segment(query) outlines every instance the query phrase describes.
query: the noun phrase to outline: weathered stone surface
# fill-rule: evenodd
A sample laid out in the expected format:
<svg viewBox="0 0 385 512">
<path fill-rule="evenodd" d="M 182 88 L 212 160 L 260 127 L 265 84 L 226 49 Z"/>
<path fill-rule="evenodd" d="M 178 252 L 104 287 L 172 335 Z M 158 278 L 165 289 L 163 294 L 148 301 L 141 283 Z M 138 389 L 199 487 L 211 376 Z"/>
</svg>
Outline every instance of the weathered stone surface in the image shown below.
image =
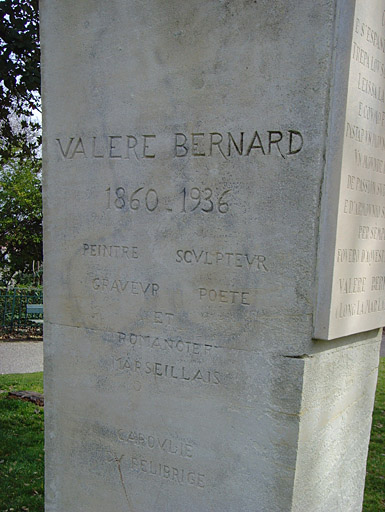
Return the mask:
<svg viewBox="0 0 385 512">
<path fill-rule="evenodd" d="M 353 3 L 346 1 L 160 1 L 41 0 L 41 26 L 43 51 L 45 211 L 45 361 L 47 512 L 104 512 L 108 510 L 135 512 L 274 512 L 311 510 L 312 497 L 319 496 L 318 511 L 345 510 L 340 502 L 359 511 L 380 340 L 377 330 L 325 342 L 313 339 L 318 275 L 326 276 L 327 264 L 317 265 L 322 194 L 330 163 L 327 159 L 330 97 L 346 97 L 354 16 Z M 346 68 L 335 70 L 333 58 L 339 54 Z M 330 87 L 332 75 L 339 76 L 338 89 Z M 337 480 L 346 495 L 338 502 Z M 345 455 L 344 446 L 361 446 Z M 354 490 L 346 479 L 354 475 Z"/>
<path fill-rule="evenodd" d="M 309 357 L 305 366 L 294 494 L 292 510 L 323 512 L 328 510 L 334 512 L 351 511 L 361 511 L 366 469 L 367 448 L 369 441 L 374 395 L 377 380 L 378 350 L 378 337 L 370 337 L 359 335 L 349 345 L 314 354 Z"/>
<path fill-rule="evenodd" d="M 131 347 L 97 330 L 59 326 L 49 327 L 48 337 L 55 342 L 47 347 L 47 373 L 55 376 L 46 392 L 47 420 L 52 432 L 47 437 L 48 510 L 60 510 L 73 501 L 74 510 L 104 510 L 108 509 L 142 511 L 183 509 L 192 512 L 198 510 L 253 510 L 256 502 L 275 502 L 273 510 L 283 510 L 291 499 L 297 448 L 298 426 L 303 367 L 303 360 L 264 356 L 253 351 L 223 350 L 205 357 L 182 354 L 174 355 L 144 346 Z"/>
</svg>

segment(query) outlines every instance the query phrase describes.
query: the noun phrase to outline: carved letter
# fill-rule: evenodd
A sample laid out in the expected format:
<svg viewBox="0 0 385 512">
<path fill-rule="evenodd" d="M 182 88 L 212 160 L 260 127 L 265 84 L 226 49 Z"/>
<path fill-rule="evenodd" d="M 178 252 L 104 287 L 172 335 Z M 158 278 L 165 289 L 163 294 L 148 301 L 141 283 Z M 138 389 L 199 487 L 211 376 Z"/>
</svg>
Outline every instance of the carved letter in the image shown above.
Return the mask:
<svg viewBox="0 0 385 512">
<path fill-rule="evenodd" d="M 62 147 L 60 139 L 58 137 L 56 140 L 58 143 L 63 157 L 66 158 L 68 157 L 68 154 L 71 147 L 72 143 L 74 139 L 75 138 L 71 137 L 67 146 L 66 150 L 64 151 Z"/>
<path fill-rule="evenodd" d="M 271 149 L 272 145 L 276 144 L 279 152 L 282 157 L 285 158 L 285 157 L 281 151 L 280 146 L 279 148 L 279 143 L 282 139 L 282 132 L 278 131 L 269 131 L 269 154 L 271 154 Z M 273 140 L 273 134 L 275 134 L 279 137 L 277 139 Z"/>
<path fill-rule="evenodd" d="M 240 140 L 239 147 L 236 143 L 231 133 L 229 131 L 228 133 L 228 156 L 231 156 L 231 143 L 233 144 L 235 148 L 239 155 L 243 156 L 244 138 L 244 132 L 240 132 Z"/>
<path fill-rule="evenodd" d="M 256 130 L 253 138 L 249 146 L 246 155 L 247 153 L 247 157 L 253 149 L 261 149 L 262 152 L 265 156 L 265 153 L 261 140 L 257 131 Z M 258 145 L 254 145 L 254 144 L 256 140 L 258 141 Z"/>
<path fill-rule="evenodd" d="M 302 135 L 299 131 L 293 130 L 289 130 L 290 137 L 289 140 L 289 155 L 292 155 L 300 152 L 303 147 L 303 139 Z M 295 135 L 298 139 L 299 137 L 299 143 L 297 148 L 293 150 L 293 145 L 294 137 Z"/>
<path fill-rule="evenodd" d="M 149 149 L 149 147 L 147 143 L 147 139 L 150 138 L 156 138 L 156 135 L 143 135 L 144 140 L 143 149 L 143 157 L 146 158 L 155 158 L 155 154 L 149 154 L 147 153 L 147 149 Z"/>
<path fill-rule="evenodd" d="M 87 158 L 85 151 L 85 150 L 82 139 L 83 138 L 79 137 L 78 141 L 72 154 L 71 158 L 74 158 L 75 154 L 79 154 L 84 156 L 84 158 Z"/>
<path fill-rule="evenodd" d="M 138 156 L 136 152 L 135 148 L 137 144 L 137 138 L 131 135 L 127 135 L 127 151 L 126 158 L 130 158 L 130 149 L 133 149 L 136 159 L 139 160 Z M 133 141 L 133 144 L 130 144 L 130 141 Z"/>
<path fill-rule="evenodd" d="M 187 155 L 188 151 L 188 149 L 186 145 L 185 145 L 187 141 L 187 137 L 182 133 L 176 133 L 175 136 L 175 156 L 178 157 L 183 157 Z M 178 140 L 179 137 L 183 137 L 183 142 L 179 143 Z M 180 149 L 185 151 L 182 153 L 177 149 L 180 148 L 182 148 Z"/>
</svg>

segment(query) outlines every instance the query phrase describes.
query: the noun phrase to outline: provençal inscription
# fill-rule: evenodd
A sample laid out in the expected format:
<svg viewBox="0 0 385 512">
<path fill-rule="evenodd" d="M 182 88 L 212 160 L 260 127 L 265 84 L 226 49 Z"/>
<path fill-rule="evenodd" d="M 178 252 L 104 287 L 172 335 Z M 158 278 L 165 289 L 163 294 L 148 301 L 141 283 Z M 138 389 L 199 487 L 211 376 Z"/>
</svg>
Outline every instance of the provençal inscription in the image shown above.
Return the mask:
<svg viewBox="0 0 385 512">
<path fill-rule="evenodd" d="M 385 218 L 385 205 L 383 205 L 348 199 L 344 199 L 344 205 L 343 212 L 344 214 L 360 216 L 361 217 L 370 217 L 378 219 L 382 219 Z"/>
<path fill-rule="evenodd" d="M 366 249 L 338 248 L 336 255 L 336 263 L 368 264 L 370 265 L 374 263 L 385 263 L 385 249 Z M 362 226 L 360 227 L 365 234 L 365 238 L 369 236 L 369 232 L 370 228 L 367 226 Z M 382 240 L 385 240 L 383 237 Z"/>
<path fill-rule="evenodd" d="M 357 16 L 355 20 L 355 24 L 354 29 L 355 33 L 359 35 L 364 44 L 369 43 L 369 47 L 379 50 L 380 55 L 385 53 L 385 38 L 383 32 L 379 32 L 379 31 L 372 27 L 372 23 L 369 24 L 367 21 Z M 370 67 L 373 71 L 381 72 L 381 76 L 385 77 L 385 68 L 378 65 L 373 66 L 373 64 L 369 66 L 369 62 L 373 63 L 373 58 L 368 54 L 369 61 L 364 63 L 368 68 Z M 385 11 L 383 11 L 382 18 L 382 27 L 385 27 Z M 356 52 L 357 43 L 353 43 L 353 59 Z"/>
<path fill-rule="evenodd" d="M 348 294 L 365 293 L 367 290 L 367 278 L 363 276 L 361 277 L 357 277 L 341 278 L 339 279 L 340 291 L 341 294 Z"/>
<path fill-rule="evenodd" d="M 364 300 L 359 300 L 352 302 L 346 303 L 340 302 L 336 311 L 336 318 L 340 319 L 358 316 L 362 316 L 369 315 L 374 313 L 378 313 L 385 312 L 385 298 L 382 296 L 378 296 L 377 298 Z"/>
<path fill-rule="evenodd" d="M 360 0 L 356 4 L 356 14 L 354 23 L 345 132 L 345 139 L 342 166 L 342 178 L 339 215 L 342 228 L 337 233 L 337 247 L 335 255 L 336 274 L 334 280 L 334 316 L 338 321 L 355 317 L 369 317 L 385 311 L 385 299 L 377 293 L 384 291 L 384 276 L 381 271 L 385 262 L 385 251 L 383 244 L 385 237 L 385 208 L 384 204 L 385 192 L 385 138 L 383 134 L 385 123 L 385 9 L 382 20 L 374 15 L 374 7 Z M 347 264 L 352 271 L 348 274 L 345 270 Z M 348 216 L 353 220 L 344 220 Z M 369 319 L 366 328 L 371 325 Z"/>
<path fill-rule="evenodd" d="M 171 483 L 203 489 L 206 485 L 206 475 L 197 471 L 187 466 L 180 466 L 176 467 L 176 465 L 171 466 L 155 460 L 146 459 L 135 454 L 131 455 L 123 454 L 119 455 L 109 452 L 107 454 L 107 462 L 118 466 L 119 472 L 127 470 L 142 474 L 152 478 L 158 478 Z"/>
<path fill-rule="evenodd" d="M 360 73 L 359 72 L 358 85 L 358 89 L 365 94 L 383 103 L 385 102 L 385 92 L 383 87 L 373 82 Z M 383 115 L 382 117 L 383 112 L 378 111 L 380 116 L 379 124 L 382 124 Z M 361 112 L 362 101 L 360 104 L 359 115 L 362 115 Z M 374 120 L 370 118 L 369 118 L 367 119 Z M 377 122 L 377 119 L 374 121 Z"/>
<path fill-rule="evenodd" d="M 365 240 L 374 240 L 385 241 L 385 227 L 372 226 L 368 226 L 360 225 L 358 228 L 358 238 Z M 376 250 L 376 254 L 382 252 L 381 250 Z M 377 259 L 376 262 L 382 261 Z"/>
<path fill-rule="evenodd" d="M 355 190 L 370 195 L 385 197 L 385 183 L 380 182 L 370 179 L 365 178 L 367 177 L 363 177 L 352 175 L 348 175 L 348 179 L 347 186 L 348 189 Z"/>
<path fill-rule="evenodd" d="M 121 429 L 117 430 L 117 439 L 124 443 L 151 451 L 158 451 L 179 457 L 189 459 L 193 458 L 193 451 L 194 447 L 192 443 L 181 440 L 176 440 L 169 437 L 158 434 L 150 434 L 144 433 L 138 430 L 132 430 Z"/>
<path fill-rule="evenodd" d="M 385 268 L 385 126 L 385 2 L 368 2 L 364 0 L 356 0 L 355 6 L 345 113 L 339 188 L 339 195 L 334 198 L 335 187 L 330 197 L 338 202 L 335 245 L 331 245 L 334 249 L 333 271 L 327 285 L 320 280 L 320 291 L 315 331 L 315 336 L 325 339 L 332 339 L 363 331 L 367 331 L 385 325 L 385 301 L 383 297 Z M 330 296 L 330 304 L 325 301 L 324 291 Z M 328 238 L 323 237 L 324 246 L 329 246 Z"/>
<path fill-rule="evenodd" d="M 75 135 L 68 137 L 55 138 L 59 157 L 65 160 L 71 160 L 76 158 L 107 159 L 121 159 L 150 160 L 156 158 L 157 150 L 169 148 L 172 156 L 176 158 L 195 157 L 211 157 L 218 156 L 226 160 L 233 157 L 250 157 L 258 154 L 263 156 L 276 155 L 284 158 L 298 154 L 304 147 L 304 137 L 300 131 L 292 129 L 284 131 L 277 129 L 271 130 L 256 130 L 249 133 L 241 131 L 236 133 L 215 131 L 189 133 L 177 132 L 168 137 L 155 134 L 117 134 L 102 136 Z"/>
<path fill-rule="evenodd" d="M 376 157 L 360 151 L 359 149 L 355 148 L 354 152 L 355 160 L 355 164 L 358 170 L 360 167 L 366 171 L 373 171 L 381 174 L 385 174 L 385 161 L 381 158 Z"/>
<path fill-rule="evenodd" d="M 340 288 L 340 292 L 343 294 L 352 294 L 365 293 L 368 291 L 376 292 L 385 290 L 385 275 L 373 275 L 369 280 L 366 276 L 350 278 L 339 278 Z"/>
<path fill-rule="evenodd" d="M 363 144 L 365 146 L 370 147 L 376 149 L 385 150 L 385 137 L 372 131 L 353 124 L 347 122 L 346 127 L 346 137 L 352 139 L 356 142 Z"/>
</svg>

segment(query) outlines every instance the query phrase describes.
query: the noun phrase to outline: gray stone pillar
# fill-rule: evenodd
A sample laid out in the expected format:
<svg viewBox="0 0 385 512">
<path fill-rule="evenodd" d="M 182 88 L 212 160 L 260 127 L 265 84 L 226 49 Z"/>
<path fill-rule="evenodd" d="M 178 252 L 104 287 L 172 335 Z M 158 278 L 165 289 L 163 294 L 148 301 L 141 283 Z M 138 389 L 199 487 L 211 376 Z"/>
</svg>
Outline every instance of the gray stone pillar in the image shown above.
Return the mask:
<svg viewBox="0 0 385 512">
<path fill-rule="evenodd" d="M 44 121 L 45 296 L 46 512 L 359 512 L 361 507 L 379 352 L 379 329 L 385 322 L 384 280 L 385 270 L 385 140 L 384 136 L 385 0 L 232 0 L 110 0 L 41 0 Z"/>
</svg>

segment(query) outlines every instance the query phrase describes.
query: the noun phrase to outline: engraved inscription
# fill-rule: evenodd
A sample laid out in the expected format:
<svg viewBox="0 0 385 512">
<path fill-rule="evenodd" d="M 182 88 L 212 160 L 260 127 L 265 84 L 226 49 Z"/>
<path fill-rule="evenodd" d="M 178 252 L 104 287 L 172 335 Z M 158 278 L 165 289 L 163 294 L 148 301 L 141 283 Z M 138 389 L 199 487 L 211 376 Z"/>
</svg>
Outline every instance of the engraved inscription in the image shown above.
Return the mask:
<svg viewBox="0 0 385 512">
<path fill-rule="evenodd" d="M 339 248 L 337 250 L 336 263 L 353 263 L 355 264 L 360 263 L 372 265 L 370 264 L 374 263 L 385 263 L 385 249 L 375 249 L 369 250 L 365 249 Z M 369 236 L 369 226 L 360 226 L 359 229 L 365 239 Z M 385 231 L 382 235 L 382 240 L 385 240 Z"/>
<path fill-rule="evenodd" d="M 153 316 L 153 323 L 156 324 L 162 324 L 168 326 L 170 326 L 174 324 L 175 320 L 175 315 L 174 313 L 158 311 L 154 311 L 156 312 L 152 312 Z"/>
<path fill-rule="evenodd" d="M 250 292 L 232 290 L 210 289 L 201 287 L 203 288 L 199 288 L 199 296 L 200 300 L 208 302 L 217 303 L 236 305 L 246 306 L 250 306 Z"/>
<path fill-rule="evenodd" d="M 358 115 L 363 118 L 372 122 L 378 125 L 384 126 L 385 120 L 385 112 L 381 110 L 378 110 L 361 101 L 360 100 L 358 110 Z"/>
<path fill-rule="evenodd" d="M 379 295 L 377 298 L 373 299 L 362 300 L 358 300 L 354 302 L 346 303 L 340 302 L 336 311 L 336 318 L 340 319 L 352 317 L 356 316 L 360 316 L 383 312 L 385 311 L 385 299 Z"/>
<path fill-rule="evenodd" d="M 331 306 L 323 313 L 329 317 L 329 339 L 331 330 L 335 333 L 332 337 L 337 337 L 382 326 L 385 322 L 384 311 L 384 300 L 379 294 L 383 289 L 382 281 L 385 259 L 385 250 L 383 244 L 385 237 L 385 138 L 384 134 L 385 118 L 385 46 L 384 29 L 378 16 L 376 4 L 357 0 L 356 5 L 353 33 L 343 148 L 341 167 L 341 178 L 336 237 L 337 241 L 334 257 L 335 267 L 331 292 Z M 361 298 L 353 299 L 353 295 Z"/>
<path fill-rule="evenodd" d="M 385 228 L 374 226 L 375 227 L 368 226 L 364 226 L 360 225 L 358 228 L 358 238 L 365 240 L 385 240 Z M 380 252 L 378 249 L 376 252 Z"/>
<path fill-rule="evenodd" d="M 385 39 L 373 28 L 370 23 L 370 26 L 367 21 L 362 19 L 361 17 L 357 16 L 355 20 L 355 33 L 359 35 L 366 41 L 375 48 L 379 49 L 383 53 L 385 53 Z"/>
<path fill-rule="evenodd" d="M 131 348 L 136 347 L 153 349 L 159 351 L 160 353 L 181 354 L 196 356 L 208 356 L 212 354 L 215 349 L 221 348 L 213 343 L 209 343 L 205 341 L 192 341 L 183 339 L 179 336 L 166 336 L 144 334 L 129 332 L 130 333 L 118 332 L 108 332 L 103 334 L 103 339 L 113 344 L 119 345 L 123 344 Z"/>
<path fill-rule="evenodd" d="M 120 357 L 113 357 L 113 371 L 122 373 L 135 374 L 142 376 L 153 376 L 151 377 L 166 379 L 170 382 L 184 382 L 206 384 L 217 386 L 221 384 L 220 373 L 215 370 L 208 370 L 203 368 L 174 364 L 168 364 L 159 362 L 143 361 L 141 359 L 132 357 L 128 354 Z"/>
<path fill-rule="evenodd" d="M 108 187 L 105 191 L 106 195 L 106 201 L 105 208 L 108 210 L 113 209 L 128 212 L 140 211 L 144 210 L 148 212 L 164 211 L 180 213 L 191 213 L 195 211 L 207 214 L 214 212 L 221 214 L 226 214 L 230 209 L 229 200 L 230 189 L 222 191 L 217 193 L 208 187 L 199 188 L 193 187 L 189 189 L 184 188 L 179 192 L 173 194 L 174 198 L 160 198 L 159 193 L 153 188 L 138 187 L 133 190 L 128 190 L 122 186 L 115 188 Z"/>
<path fill-rule="evenodd" d="M 251 269 L 258 271 L 267 272 L 268 270 L 266 263 L 266 256 L 257 254 L 225 251 L 212 251 L 210 252 L 203 249 L 177 249 L 175 262 L 191 265 L 199 264 L 206 265 L 216 265 L 230 267 Z"/>
<path fill-rule="evenodd" d="M 371 285 L 371 290 L 374 291 L 383 291 L 385 288 L 385 276 L 383 275 L 379 275 L 381 276 L 372 276 Z"/>
<path fill-rule="evenodd" d="M 113 464 L 119 461 L 119 469 L 131 471 L 152 477 L 157 477 L 165 481 L 168 481 L 177 484 L 190 486 L 202 489 L 206 486 L 206 475 L 188 467 L 182 466 L 175 467 L 153 460 L 145 459 L 135 454 L 130 456 L 123 454 L 119 456 L 116 454 L 109 452 L 107 454 L 107 462 Z"/>
<path fill-rule="evenodd" d="M 120 441 L 138 447 L 144 448 L 153 451 L 158 451 L 184 458 L 193 458 L 193 444 L 180 440 L 176 440 L 157 434 L 145 434 L 139 431 L 130 431 L 123 429 L 119 429 L 117 432 L 117 436 Z"/>
<path fill-rule="evenodd" d="M 360 216 L 361 217 L 385 218 L 385 206 L 377 204 L 371 203 L 367 203 L 355 200 L 345 199 L 344 204 L 343 212 L 344 214 Z"/>
<path fill-rule="evenodd" d="M 124 293 L 132 295 L 153 296 L 157 296 L 160 288 L 159 284 L 137 281 L 133 281 L 125 279 L 126 278 L 112 280 L 104 277 L 96 277 L 92 279 L 92 286 L 93 290 L 101 292 Z"/>
<path fill-rule="evenodd" d="M 358 81 L 357 88 L 362 92 L 367 95 L 368 95 L 382 103 L 385 103 L 385 92 L 383 87 L 373 82 L 363 75 L 364 74 L 358 73 Z"/>
<path fill-rule="evenodd" d="M 379 202 L 385 195 L 385 183 L 373 176 L 372 172 L 384 174 L 383 152 L 385 148 L 385 138 L 378 128 L 383 128 L 385 121 L 385 91 L 383 83 L 378 80 L 385 78 L 384 54 L 383 56 L 384 40 L 378 31 L 371 27 L 371 23 L 366 22 L 358 11 L 355 21 L 352 48 L 352 62 L 359 64 L 356 74 L 356 92 L 353 96 L 354 80 L 351 75 L 351 91 L 348 97 L 349 112 L 346 124 L 346 138 L 371 149 L 371 155 L 362 152 L 356 147 L 352 146 L 357 172 L 361 169 L 363 173 L 353 172 L 351 167 L 345 181 L 346 188 L 341 198 L 343 202 L 342 213 L 359 217 L 376 223 L 376 225 L 358 224 L 356 233 L 358 239 L 368 243 L 384 240 L 385 234 L 385 225 L 378 225 L 385 217 L 385 206 Z M 344 250 L 338 249 L 336 261 L 340 263 L 346 262 L 364 265 L 368 269 L 366 275 L 343 277 L 338 278 L 338 288 L 341 296 L 349 294 L 366 294 L 378 291 L 377 287 L 381 288 L 381 276 L 371 276 L 370 265 L 384 262 L 384 250 L 379 248 L 350 248 Z M 383 310 L 382 299 L 370 297 L 366 301 L 346 302 L 341 300 L 336 308 L 336 315 L 338 319 L 379 312 Z M 351 122 L 348 118 L 356 112 L 356 120 L 361 119 L 364 124 L 360 126 L 357 122 Z M 346 146 L 345 151 L 346 155 L 351 151 L 350 146 Z"/>
<path fill-rule="evenodd" d="M 376 158 L 375 156 L 366 154 L 367 153 L 362 153 L 359 149 L 355 148 L 354 152 L 355 158 L 355 164 L 357 168 L 361 168 L 367 171 L 373 171 L 381 174 L 385 174 L 385 161 L 380 158 Z"/>
<path fill-rule="evenodd" d="M 347 188 L 352 190 L 356 190 L 360 192 L 363 192 L 369 195 L 373 195 L 385 197 L 385 184 L 372 180 L 352 175 L 348 175 L 348 179 Z"/>
<path fill-rule="evenodd" d="M 135 246 L 121 245 L 97 244 L 87 243 L 83 243 L 81 255 L 85 256 L 118 259 L 139 259 L 138 251 L 138 247 Z"/>
<path fill-rule="evenodd" d="M 362 293 L 366 291 L 366 277 L 352 277 L 348 278 L 339 278 L 340 290 L 340 294 L 351 294 Z"/>
<path fill-rule="evenodd" d="M 143 159 L 151 159 L 155 158 L 155 154 L 152 145 L 157 136 L 154 134 L 141 135 L 110 135 L 103 137 L 94 137 L 75 136 L 67 138 L 66 140 L 58 138 L 56 140 L 60 156 L 65 159 L 84 158 L 107 159 L 125 159 L 134 158 L 138 160 Z"/>
<path fill-rule="evenodd" d="M 284 158 L 290 157 L 301 152 L 304 146 L 304 137 L 300 130 L 294 129 L 286 130 L 275 129 L 246 132 L 214 131 L 206 132 L 199 131 L 190 133 L 177 132 L 168 136 L 151 133 L 147 134 L 113 134 L 94 136 L 74 134 L 68 137 L 56 137 L 55 142 L 59 157 L 64 160 L 83 159 L 100 159 L 149 161 L 156 159 L 157 153 L 169 149 L 170 155 L 176 158 L 193 157 L 218 157 L 226 160 L 233 157 L 251 157 L 255 155 L 267 156 L 274 155 Z"/>
<path fill-rule="evenodd" d="M 170 336 L 166 337 L 133 333 L 128 333 L 118 332 L 120 333 L 115 333 L 115 335 L 119 344 L 125 343 L 129 346 L 133 346 L 146 347 L 163 351 L 188 354 L 201 356 L 210 354 L 214 348 L 219 348 L 215 345 L 210 343 L 185 340 L 178 336 L 172 337 Z"/>
<path fill-rule="evenodd" d="M 356 124 L 353 124 L 347 121 L 346 128 L 346 138 L 352 139 L 353 141 L 358 142 L 368 147 L 376 149 L 385 150 L 385 140 L 384 136 L 377 134 L 371 130 L 361 127 Z"/>
<path fill-rule="evenodd" d="M 284 158 L 288 156 L 297 154 L 302 150 L 304 142 L 302 134 L 297 130 L 289 130 L 285 132 L 278 130 L 263 132 L 256 131 L 250 135 L 242 132 L 235 135 L 230 132 L 225 133 L 217 132 L 213 132 L 205 133 L 203 132 L 187 134 L 179 132 L 175 134 L 175 157 L 181 158 L 186 157 L 210 157 L 214 155 L 218 155 L 225 159 L 235 156 L 249 156 L 254 153 L 259 154 L 264 156 L 274 154 Z"/>
</svg>

